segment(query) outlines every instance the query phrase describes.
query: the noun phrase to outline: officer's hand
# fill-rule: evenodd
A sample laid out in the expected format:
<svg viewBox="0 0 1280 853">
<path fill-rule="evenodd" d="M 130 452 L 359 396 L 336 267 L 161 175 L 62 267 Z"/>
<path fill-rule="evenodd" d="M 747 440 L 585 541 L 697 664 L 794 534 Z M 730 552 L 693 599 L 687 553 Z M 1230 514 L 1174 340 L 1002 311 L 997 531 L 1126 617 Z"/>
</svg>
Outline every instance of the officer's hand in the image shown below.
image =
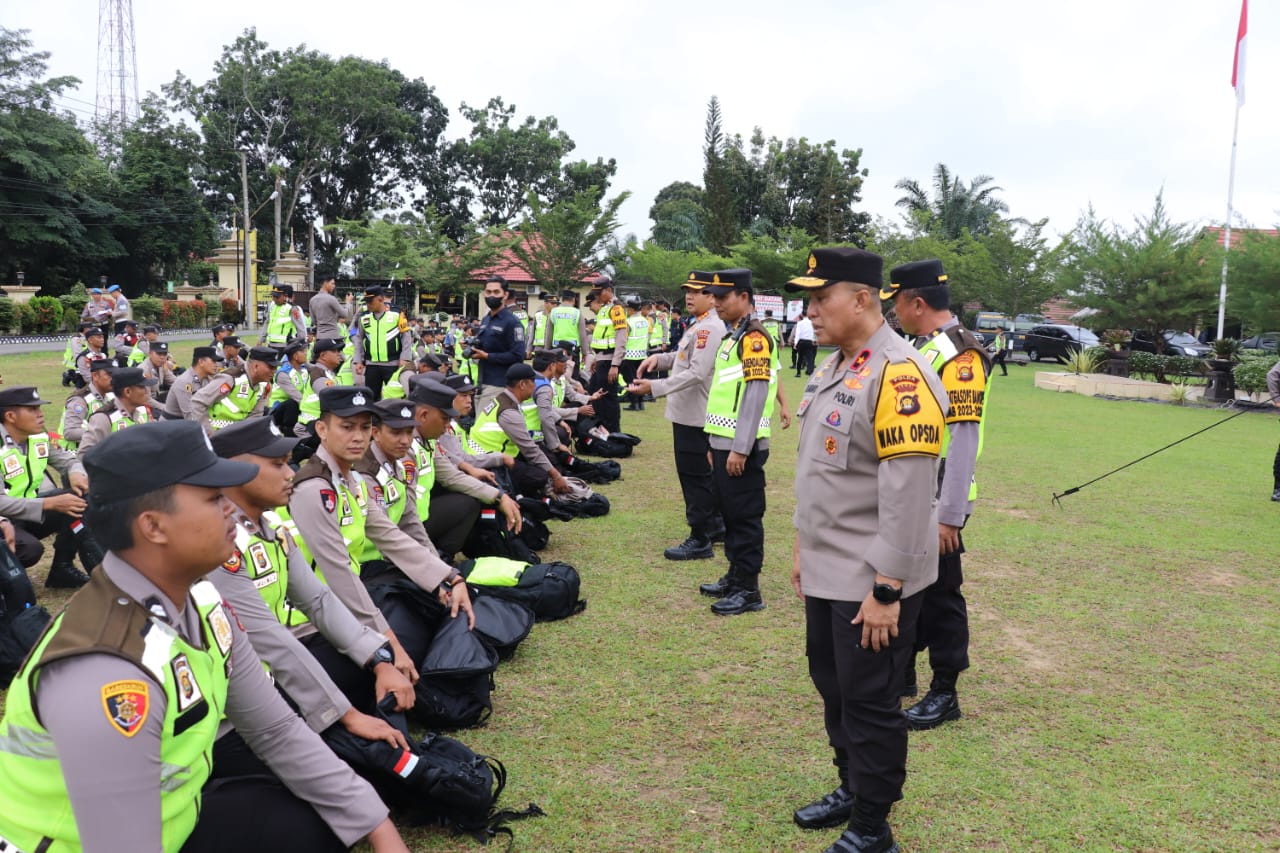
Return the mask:
<svg viewBox="0 0 1280 853">
<path fill-rule="evenodd" d="M 463 463 L 458 466 L 460 470 L 472 477 L 493 486 L 497 486 L 496 476 L 491 472 L 484 469 L 477 468 L 467 463 Z"/>
<path fill-rule="evenodd" d="M 388 640 L 391 644 L 394 657 L 394 666 L 399 671 L 413 684 L 417 683 L 419 676 L 414 664 L 392 631 L 387 631 Z"/>
<path fill-rule="evenodd" d="M 0 531 L 2 531 L 5 543 L 11 552 L 16 548 L 15 538 L 15 529 L 13 524 L 7 519 L 0 519 Z"/>
<path fill-rule="evenodd" d="M 747 457 L 744 455 L 735 451 L 731 451 L 726 462 L 726 473 L 731 477 L 739 477 L 744 473 Z"/>
<path fill-rule="evenodd" d="M 596 392 L 592 393 L 589 399 L 592 401 L 599 399 L 605 395 L 605 389 L 598 389 Z"/>
<path fill-rule="evenodd" d="M 477 348 L 473 348 L 472 357 L 471 355 L 472 360 L 484 360 L 488 358 L 488 354 L 487 352 Z"/>
<path fill-rule="evenodd" d="M 88 487 L 88 480 L 87 475 L 81 472 L 70 474 L 68 480 L 70 489 L 77 495 L 83 496 L 87 493 Z"/>
<path fill-rule="evenodd" d="M 637 394 L 650 394 L 652 390 L 652 385 L 650 381 L 637 378 L 629 385 L 627 390 L 632 393 Z"/>
<path fill-rule="evenodd" d="M 353 366 L 353 370 L 354 374 L 361 375 L 365 374 L 365 364 L 361 362 L 362 363 L 355 363 Z"/>
<path fill-rule="evenodd" d="M 783 430 L 788 429 L 792 421 L 791 415 L 785 406 L 781 406 L 779 413 L 779 417 Z"/>
<path fill-rule="evenodd" d="M 396 711 L 406 711 L 413 706 L 415 699 L 414 689 L 408 678 L 392 664 L 380 663 L 375 667 L 375 702 L 389 694 L 394 694 L 396 701 Z"/>
<path fill-rule="evenodd" d="M 563 494 L 572 491 L 572 486 L 565 477 L 554 471 L 554 478 L 551 482 L 553 491 L 558 494 Z"/>
<path fill-rule="evenodd" d="M 805 598 L 802 588 L 801 577 L 801 566 L 798 554 L 793 557 L 793 564 L 790 577 L 793 588 L 798 598 L 803 601 Z"/>
<path fill-rule="evenodd" d="M 385 721 L 360 712 L 353 707 L 346 712 L 339 720 L 343 727 L 354 736 L 373 741 L 383 741 L 393 746 L 408 750 L 409 746 L 402 733 Z"/>
<path fill-rule="evenodd" d="M 389 816 L 366 836 L 366 841 L 375 853 L 410 853 L 409 849 L 399 834 L 398 830 Z"/>
<path fill-rule="evenodd" d="M 581 416 L 594 416 L 595 410 L 591 404 L 585 404 L 577 409 L 578 414 Z"/>
<path fill-rule="evenodd" d="M 507 529 L 514 534 L 519 534 L 522 528 L 522 514 L 518 503 L 507 494 L 502 494 L 499 500 L 499 508 L 505 517 L 507 522 Z"/>
<path fill-rule="evenodd" d="M 87 506 L 85 500 L 76 494 L 69 492 L 41 499 L 45 512 L 52 511 L 63 513 L 78 518 Z"/>
<path fill-rule="evenodd" d="M 439 592 L 441 603 L 449 607 L 451 618 L 456 618 L 461 610 L 466 613 L 468 620 L 468 630 L 474 629 L 475 617 L 470 599 L 469 590 L 465 582 L 455 583 L 452 588 L 442 588 Z"/>
<path fill-rule="evenodd" d="M 404 369 L 412 368 L 413 366 L 412 362 L 403 360 L 399 361 L 399 368 L 403 370 Z"/>
<path fill-rule="evenodd" d="M 945 556 L 958 550 L 960 546 L 960 532 L 961 528 L 946 524 L 939 523 L 939 551 L 940 555 Z"/>
<path fill-rule="evenodd" d="M 510 469 L 514 467 L 515 461 L 515 457 L 509 454 L 504 453 L 502 456 L 502 462 L 504 466 Z"/>
<path fill-rule="evenodd" d="M 647 372 L 655 367 L 657 363 L 657 360 L 656 356 L 649 356 L 642 361 L 637 370 L 637 378 L 643 377 Z M 643 393 L 648 393 L 647 391 Z"/>
<path fill-rule="evenodd" d="M 616 366 L 611 366 L 607 375 L 607 379 L 610 385 L 616 384 L 619 372 L 619 368 Z"/>
<path fill-rule="evenodd" d="M 883 604 L 875 599 L 873 593 L 869 593 L 861 605 L 858 615 L 852 621 L 853 625 L 862 625 L 861 648 L 871 648 L 875 653 L 887 648 L 892 638 L 898 637 L 898 620 L 901 603 Z"/>
</svg>

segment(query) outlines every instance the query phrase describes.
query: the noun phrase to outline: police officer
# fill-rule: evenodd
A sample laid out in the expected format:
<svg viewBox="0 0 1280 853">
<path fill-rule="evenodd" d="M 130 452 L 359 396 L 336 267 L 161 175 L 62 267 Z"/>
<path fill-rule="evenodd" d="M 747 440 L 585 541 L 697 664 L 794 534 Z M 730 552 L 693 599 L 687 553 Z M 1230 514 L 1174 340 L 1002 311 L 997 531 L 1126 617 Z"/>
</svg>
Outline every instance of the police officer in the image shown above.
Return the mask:
<svg viewBox="0 0 1280 853">
<path fill-rule="evenodd" d="M 492 276 L 484 284 L 483 298 L 488 310 L 475 337 L 470 359 L 478 365 L 478 384 L 480 388 L 476 405 L 483 408 L 503 390 L 508 367 L 523 361 L 525 357 L 525 342 L 524 327 L 511 309 L 505 306 L 511 291 L 508 283 L 500 276 Z"/>
<path fill-rule="evenodd" d="M 716 352 L 714 373 L 710 385 L 704 426 L 711 452 L 713 486 L 725 528 L 725 553 L 730 563 L 728 572 L 717 581 L 700 585 L 700 593 L 718 598 L 711 608 L 716 615 L 737 615 L 765 608 L 757 583 L 764 559 L 765 465 L 768 459 L 771 419 L 777 393 L 778 353 L 772 339 L 751 315 L 753 291 L 751 270 L 729 269 L 715 272 L 705 290 L 714 297 L 716 310 L 728 330 Z"/>
<path fill-rule="evenodd" d="M 575 344 L 579 353 L 585 351 L 590 340 L 586 332 L 583 312 L 576 305 L 577 294 L 570 290 L 561 292 L 559 304 L 550 310 L 548 317 L 548 325 L 545 337 L 537 341 L 542 347 L 553 347 L 564 340 Z"/>
<path fill-rule="evenodd" d="M 222 371 L 232 375 L 237 375 L 245 370 L 245 361 L 244 357 L 248 351 L 238 336 L 228 335 L 222 339 L 220 346 L 222 366 Z"/>
<path fill-rule="evenodd" d="M 823 701 L 825 723 L 840 781 L 835 791 L 793 813 L 794 822 L 805 828 L 848 827 L 827 853 L 897 850 L 887 818 L 893 803 L 901 798 L 906 769 L 907 729 L 899 698 L 902 674 L 911 653 L 923 591 L 937 575 L 936 513 L 932 507 L 947 400 L 941 382 L 922 356 L 885 324 L 881 308 L 882 259 L 877 255 L 854 248 L 814 249 L 806 273 L 786 286 L 809 294 L 809 313 L 820 342 L 838 348 L 811 377 L 798 410 L 801 420 L 796 477 L 797 500 L 792 585 L 806 607 L 806 646 L 810 675 Z"/>
<path fill-rule="evenodd" d="M 635 379 L 640 364 L 648 357 L 650 330 L 648 318 L 641 312 L 645 301 L 638 295 L 632 294 L 624 300 L 627 316 L 627 335 L 624 346 L 624 354 L 621 369 L 623 381 L 628 384 Z M 643 411 L 643 395 L 629 393 L 629 402 L 626 411 Z"/>
<path fill-rule="evenodd" d="M 493 470 L 514 467 L 515 456 L 501 452 L 489 452 L 471 442 L 466 430 L 460 424 L 459 420 L 474 421 L 476 387 L 468 375 L 455 374 L 445 378 L 445 383 L 454 393 L 453 407 L 457 412 L 443 433 L 436 440 L 436 447 L 462 471 L 477 479 L 496 487 L 498 482 Z"/>
<path fill-rule="evenodd" d="M 320 416 L 320 392 L 327 388 L 337 386 L 339 382 L 336 372 L 342 365 L 344 343 L 337 339 L 318 339 L 313 343 L 314 363 L 306 365 L 306 377 L 303 384 L 304 389 L 300 403 L 298 419 L 293 431 L 296 436 L 305 439 L 314 437 L 311 426 Z"/>
<path fill-rule="evenodd" d="M 173 386 L 166 398 L 163 410 L 166 417 L 178 419 L 187 418 L 191 410 L 191 397 L 208 383 L 219 371 L 217 359 L 218 351 L 213 347 L 194 347 L 191 366 L 175 377 Z"/>
<path fill-rule="evenodd" d="M 265 408 L 270 381 L 279 363 L 280 353 L 268 347 L 253 347 L 242 369 L 233 374 L 227 371 L 191 396 L 190 419 L 200 422 L 210 433 L 237 421 L 260 415 Z"/>
<path fill-rule="evenodd" d="M 301 316 L 301 311 L 289 301 L 291 289 L 288 285 L 275 285 L 270 292 L 272 303 L 269 307 L 265 325 L 260 335 L 259 344 L 282 350 L 289 341 L 296 339 L 305 341 L 307 336 L 305 321 Z"/>
<path fill-rule="evenodd" d="M 781 329 L 781 325 L 774 317 L 772 310 L 766 310 L 761 325 L 775 342 L 775 347 L 781 349 L 782 344 Z"/>
<path fill-rule="evenodd" d="M 113 366 L 109 361 L 101 360 L 91 363 L 90 383 L 74 393 L 66 400 L 58 432 L 61 438 L 60 444 L 63 449 L 71 451 L 77 450 L 83 435 L 86 419 L 115 398 L 111 390 L 111 377 Z"/>
<path fill-rule="evenodd" d="M 553 492 L 561 494 L 571 491 L 572 487 L 547 456 L 537 442 L 541 433 L 535 438 L 522 405 L 533 397 L 537 375 L 529 364 L 514 364 L 507 372 L 506 388 L 478 414 L 469 437 L 484 451 L 508 454 L 517 458 L 510 472 L 517 493 L 532 496 L 540 495 L 549 480 Z M 535 406 L 532 417 L 538 417 Z"/>
<path fill-rule="evenodd" d="M 169 391 L 176 382 L 177 378 L 172 369 L 168 342 L 157 341 L 150 344 L 147 354 L 140 366 L 145 377 L 156 380 L 157 384 L 154 394 L 157 401 L 162 402 L 166 399 Z"/>
<path fill-rule="evenodd" d="M 75 369 L 79 378 L 78 388 L 90 382 L 89 369 L 91 362 L 98 360 L 107 360 L 108 356 L 105 351 L 105 335 L 100 327 L 91 327 L 84 332 L 85 348 L 75 357 Z"/>
<path fill-rule="evenodd" d="M 929 692 L 906 712 L 910 729 L 931 729 L 961 716 L 956 689 L 958 674 L 969 667 L 967 606 L 960 588 L 963 582 L 961 556 L 965 551 L 961 535 L 978 493 L 974 470 L 982 446 L 983 418 L 990 365 L 983 343 L 971 332 L 963 328 L 950 309 L 948 278 L 940 261 L 926 260 L 894 267 L 890 274 L 890 283 L 883 293 L 892 303 L 902 329 L 917 338 L 916 345 L 940 377 L 950 403 L 943 446 L 937 512 L 939 552 L 938 579 L 924 591 L 915 647 L 916 653 L 928 647 L 933 675 Z M 905 691 L 915 692 L 914 658 L 907 670 Z"/>
<path fill-rule="evenodd" d="M 712 539 L 724 530 L 715 508 L 709 452 L 708 436 L 705 430 L 708 393 L 720 344 L 728 330 L 716 311 L 714 297 L 704 289 L 712 280 L 714 273 L 694 270 L 682 285 L 688 310 L 694 321 L 683 334 L 676 351 L 648 357 L 639 367 L 638 378 L 629 388 L 633 393 L 667 397 L 666 418 L 672 422 L 675 465 L 685 504 L 685 513 L 690 532 L 685 541 L 664 551 L 664 556 L 671 560 L 709 559 L 713 556 Z M 649 380 L 643 377 L 665 370 L 670 370 L 669 378 Z"/>
<path fill-rule="evenodd" d="M 550 314 L 558 304 L 558 296 L 552 292 L 543 296 L 543 305 L 538 311 L 531 315 L 526 335 L 526 358 L 532 358 L 535 351 L 543 346 L 551 325 L 550 320 Z"/>
<path fill-rule="evenodd" d="M 383 386 L 397 370 L 412 365 L 412 342 L 407 319 L 399 312 L 389 309 L 385 287 L 374 285 L 365 289 L 366 309 L 358 318 L 353 347 L 353 369 L 356 376 L 361 377 L 376 401 L 381 396 Z"/>
<path fill-rule="evenodd" d="M 75 596 L 40 639 L 9 692 L 0 731 L 0 837 L 19 850 L 86 848 L 105 851 L 254 849 L 343 850 L 364 836 L 378 849 L 407 851 L 373 790 L 330 753 L 276 693 L 244 631 L 203 576 L 233 553 L 231 506 L 218 491 L 253 479 L 255 467 L 217 459 L 197 425 L 169 420 L 112 436 L 86 457 L 92 485 L 90 517 L 102 528 L 109 551 L 91 584 Z M 213 758 L 214 740 L 224 714 L 265 762 L 262 776 L 236 779 L 235 784 L 204 784 L 220 770 Z"/>
<path fill-rule="evenodd" d="M 86 421 L 79 449 L 80 454 L 86 452 L 110 434 L 118 431 L 155 420 L 150 406 L 151 398 L 151 389 L 156 383 L 155 379 L 146 377 L 140 368 L 115 368 L 111 374 L 111 385 L 114 399 L 92 414 Z"/>
<path fill-rule="evenodd" d="M 62 384 L 69 387 L 73 382 L 73 376 L 78 375 L 76 371 L 76 358 L 87 346 L 85 333 L 97 325 L 90 321 L 82 320 L 78 325 L 76 334 L 69 337 L 64 351 L 62 364 L 63 368 Z"/>
<path fill-rule="evenodd" d="M 308 383 L 306 367 L 308 343 L 305 339 L 295 339 L 283 347 L 284 359 L 276 371 L 267 403 L 271 417 L 278 427 L 287 434 L 292 434 L 298 418 L 304 390 Z"/>
<path fill-rule="evenodd" d="M 78 552 L 83 567 L 89 571 L 101 561 L 100 548 L 80 519 L 85 507 L 84 495 L 87 489 L 87 479 L 83 467 L 75 454 L 54 445 L 46 431 L 41 406 L 48 404 L 33 386 L 14 386 L 0 389 L 0 472 L 4 479 L 4 495 L 0 497 L 0 515 L 14 524 L 14 552 L 25 568 L 34 565 L 44 553 L 41 539 L 54 534 L 52 563 L 46 582 L 48 588 L 76 588 L 87 582 L 88 576 L 76 568 L 73 561 Z M 41 487 L 49 467 L 63 476 L 69 489 L 41 493 Z"/>
<path fill-rule="evenodd" d="M 234 330 L 234 325 L 230 324 L 218 324 L 211 328 L 212 339 L 210 345 L 220 353 L 222 352 L 223 342 Z"/>
<path fill-rule="evenodd" d="M 351 294 L 346 295 L 345 302 L 340 302 L 334 294 L 336 290 L 336 276 L 331 270 L 325 270 L 317 273 L 318 290 L 312 297 L 308 305 L 315 328 L 315 334 L 317 339 L 346 337 L 346 322 L 351 320 L 353 298 Z"/>
<path fill-rule="evenodd" d="M 621 305 L 615 303 L 612 283 L 607 280 L 591 291 L 588 308 L 595 314 L 595 323 L 591 336 L 591 351 L 593 359 L 588 387 L 588 392 L 606 391 L 594 404 L 597 419 L 610 432 L 621 431 L 620 407 L 616 396 L 618 378 L 625 354 L 629 329 L 626 311 Z"/>
</svg>

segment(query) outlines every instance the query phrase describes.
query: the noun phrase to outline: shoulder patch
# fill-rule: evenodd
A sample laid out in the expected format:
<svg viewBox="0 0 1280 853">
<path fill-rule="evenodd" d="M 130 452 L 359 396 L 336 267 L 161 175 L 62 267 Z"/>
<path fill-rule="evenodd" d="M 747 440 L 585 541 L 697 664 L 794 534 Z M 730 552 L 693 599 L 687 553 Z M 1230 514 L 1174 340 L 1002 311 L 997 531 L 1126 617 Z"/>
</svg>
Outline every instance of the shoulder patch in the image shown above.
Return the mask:
<svg viewBox="0 0 1280 853">
<path fill-rule="evenodd" d="M 82 397 L 73 397 L 67 402 L 66 407 L 67 411 L 73 413 L 81 414 L 87 410 L 87 405 Z"/>
<path fill-rule="evenodd" d="M 695 349 L 705 349 L 710 335 L 710 329 L 703 329 L 696 332 L 696 338 Z"/>
<path fill-rule="evenodd" d="M 231 558 L 222 564 L 222 567 L 227 571 L 234 574 L 239 572 L 242 566 L 242 561 L 240 552 L 238 550 L 232 554 Z"/>
<path fill-rule="evenodd" d="M 939 376 L 947 393 L 950 406 L 946 419 L 946 423 L 981 422 L 985 399 L 986 376 L 985 365 L 977 352 L 971 349 L 964 351 L 943 365 Z"/>
<path fill-rule="evenodd" d="M 742 358 L 743 378 L 744 382 L 759 381 L 767 381 L 771 380 L 772 364 L 772 350 L 771 341 L 766 333 L 754 331 L 749 333 L 742 339 L 740 353 Z"/>
<path fill-rule="evenodd" d="M 337 494 L 336 490 L 329 488 L 322 488 L 319 493 L 322 505 L 325 511 L 331 514 L 335 512 L 337 505 Z"/>
<path fill-rule="evenodd" d="M 886 364 L 881 375 L 881 382 L 875 410 L 874 426 L 878 456 L 882 461 L 901 456 L 918 455 L 936 457 L 940 454 L 944 427 L 942 409 L 916 363 L 909 360 Z"/>
<path fill-rule="evenodd" d="M 145 681 L 112 681 L 101 688 L 103 709 L 111 726 L 126 737 L 133 737 L 141 728 L 147 717 L 149 709 L 149 686 Z"/>
<path fill-rule="evenodd" d="M 225 381 L 220 384 L 219 393 L 224 394 L 224 395 L 229 393 L 233 387 L 231 383 Z"/>
</svg>

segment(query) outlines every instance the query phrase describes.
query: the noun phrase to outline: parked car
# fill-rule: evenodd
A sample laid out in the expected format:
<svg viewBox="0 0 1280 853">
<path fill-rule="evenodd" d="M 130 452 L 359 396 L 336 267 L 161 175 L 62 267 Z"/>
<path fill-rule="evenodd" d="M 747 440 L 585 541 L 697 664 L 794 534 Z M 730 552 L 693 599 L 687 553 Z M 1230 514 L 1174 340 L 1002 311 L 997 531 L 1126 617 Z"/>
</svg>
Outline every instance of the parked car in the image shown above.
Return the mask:
<svg viewBox="0 0 1280 853">
<path fill-rule="evenodd" d="M 1240 349 L 1247 350 L 1253 350 L 1270 353 L 1275 353 L 1280 351 L 1280 332 L 1269 332 L 1256 335 L 1241 342 Z"/>
<path fill-rule="evenodd" d="M 1162 334 L 1165 344 L 1163 352 L 1168 355 L 1176 355 L 1198 357 L 1207 357 L 1213 353 L 1211 345 L 1200 343 L 1197 338 L 1188 333 L 1165 330 Z M 1129 345 L 1131 350 L 1155 353 L 1156 348 L 1155 342 L 1147 332 L 1134 332 Z"/>
<path fill-rule="evenodd" d="M 1026 332 L 1023 344 L 1029 360 L 1035 362 L 1047 357 L 1061 361 L 1080 349 L 1101 345 L 1098 337 L 1090 330 L 1077 326 L 1050 324 L 1041 324 L 1033 327 Z"/>
</svg>

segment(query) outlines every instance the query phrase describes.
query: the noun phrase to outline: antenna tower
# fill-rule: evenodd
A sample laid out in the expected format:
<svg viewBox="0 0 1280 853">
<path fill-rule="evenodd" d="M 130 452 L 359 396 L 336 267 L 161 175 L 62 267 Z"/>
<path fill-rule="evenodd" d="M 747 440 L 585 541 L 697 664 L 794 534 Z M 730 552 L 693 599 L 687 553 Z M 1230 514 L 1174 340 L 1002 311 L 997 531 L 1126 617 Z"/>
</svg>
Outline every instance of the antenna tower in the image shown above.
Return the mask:
<svg viewBox="0 0 1280 853">
<path fill-rule="evenodd" d="M 138 80 L 132 0 L 99 0 L 96 109 L 95 116 L 100 131 L 108 140 L 118 144 L 120 131 L 139 116 Z"/>
</svg>

